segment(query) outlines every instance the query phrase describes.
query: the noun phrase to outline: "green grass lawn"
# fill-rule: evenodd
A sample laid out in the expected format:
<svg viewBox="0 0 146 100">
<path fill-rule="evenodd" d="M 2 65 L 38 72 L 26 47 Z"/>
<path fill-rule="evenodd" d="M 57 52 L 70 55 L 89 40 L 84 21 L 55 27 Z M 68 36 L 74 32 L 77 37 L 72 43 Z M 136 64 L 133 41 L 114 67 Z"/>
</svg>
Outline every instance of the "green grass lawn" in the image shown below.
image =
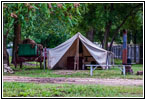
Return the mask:
<svg viewBox="0 0 146 100">
<path fill-rule="evenodd" d="M 4 82 L 3 85 L 3 96 L 6 97 L 143 97 L 143 86 L 113 86 L 95 85 L 85 85 L 65 84 L 43 84 L 29 83 L 9 82 Z M 138 76 L 139 75 L 135 75 L 137 71 L 143 70 L 143 65 L 138 64 L 136 65 L 132 65 L 132 69 L 134 70 L 134 75 L 126 75 L 125 78 L 122 74 L 121 76 L 121 71 L 116 67 L 112 67 L 111 69 L 107 70 L 96 70 L 93 72 L 93 76 L 90 76 L 90 70 L 87 70 L 71 71 L 72 72 L 64 71 L 69 73 L 65 74 L 59 73 L 63 70 L 53 70 L 44 69 L 46 70 L 40 69 L 40 67 L 38 66 L 23 66 L 23 68 L 21 70 L 19 67 L 15 69 L 13 65 L 11 65 L 11 68 L 15 70 L 15 73 L 13 74 L 4 73 L 4 77 L 6 75 L 14 76 L 18 76 L 37 77 L 70 77 L 91 78 L 118 78 L 137 79 L 142 79 L 143 77 L 142 75 Z"/>
<path fill-rule="evenodd" d="M 13 74 L 4 73 L 4 75 L 9 75 L 13 76 L 13 75 L 17 76 L 21 76 L 36 77 L 78 77 L 87 78 L 85 77 L 94 78 L 120 78 L 135 79 L 143 79 L 143 76 L 141 75 L 136 75 L 136 72 L 139 71 L 143 70 L 143 65 L 138 64 L 136 65 L 132 65 L 132 70 L 133 68 L 134 74 L 132 75 L 127 75 L 124 77 L 121 73 L 121 72 L 118 67 L 111 67 L 111 69 L 105 70 L 97 70 L 93 71 L 93 76 L 90 76 L 90 70 L 85 70 L 75 71 L 71 71 L 74 73 L 66 74 L 61 74 L 56 72 L 60 71 L 62 70 L 52 70 L 46 69 L 44 70 L 39 68 L 39 66 L 23 66 L 23 68 L 22 69 L 18 68 L 15 69 L 14 66 L 10 66 L 15 70 L 15 73 Z"/>
<path fill-rule="evenodd" d="M 142 97 L 143 95 L 143 87 L 141 86 L 113 86 L 95 85 L 82 85 L 64 84 L 42 84 L 28 83 L 10 82 L 4 82 L 3 89 L 3 97 Z"/>
</svg>

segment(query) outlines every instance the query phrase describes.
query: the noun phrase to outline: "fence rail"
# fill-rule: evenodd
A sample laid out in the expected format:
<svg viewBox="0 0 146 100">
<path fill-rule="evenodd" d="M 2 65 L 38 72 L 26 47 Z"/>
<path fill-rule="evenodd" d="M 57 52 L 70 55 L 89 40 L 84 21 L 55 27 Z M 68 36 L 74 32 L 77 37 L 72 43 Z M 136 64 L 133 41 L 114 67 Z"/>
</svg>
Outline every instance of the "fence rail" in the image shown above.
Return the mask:
<svg viewBox="0 0 146 100">
<path fill-rule="evenodd" d="M 127 48 L 127 58 L 130 59 L 131 59 L 132 63 L 140 63 L 141 57 L 142 59 L 140 52 L 141 54 L 141 50 L 140 45 L 135 45 L 137 46 L 133 45 L 128 45 Z M 114 46 L 112 47 L 112 51 L 114 54 L 114 58 L 117 59 L 122 59 L 122 48 L 123 50 L 122 45 L 116 45 L 118 46 Z"/>
</svg>

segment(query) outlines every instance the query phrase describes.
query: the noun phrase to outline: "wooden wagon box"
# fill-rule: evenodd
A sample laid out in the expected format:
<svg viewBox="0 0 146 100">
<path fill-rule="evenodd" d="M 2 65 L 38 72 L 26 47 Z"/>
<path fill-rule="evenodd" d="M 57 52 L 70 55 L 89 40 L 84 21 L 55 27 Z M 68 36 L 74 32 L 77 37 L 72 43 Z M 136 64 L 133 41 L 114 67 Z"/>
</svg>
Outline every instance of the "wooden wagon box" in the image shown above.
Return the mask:
<svg viewBox="0 0 146 100">
<path fill-rule="evenodd" d="M 37 56 L 41 53 L 37 50 L 37 45 L 33 47 L 32 46 L 31 44 L 19 44 L 18 47 L 18 56 L 24 56 L 24 57 L 28 56 L 26 57 L 31 56 Z"/>
</svg>

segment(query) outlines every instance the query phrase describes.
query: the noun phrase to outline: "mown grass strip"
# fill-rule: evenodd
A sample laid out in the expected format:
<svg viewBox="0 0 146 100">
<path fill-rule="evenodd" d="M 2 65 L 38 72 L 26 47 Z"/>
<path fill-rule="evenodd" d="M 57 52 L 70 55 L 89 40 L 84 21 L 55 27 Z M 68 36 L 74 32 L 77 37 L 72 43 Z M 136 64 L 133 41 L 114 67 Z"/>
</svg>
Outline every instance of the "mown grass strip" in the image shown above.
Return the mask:
<svg viewBox="0 0 146 100">
<path fill-rule="evenodd" d="M 42 84 L 28 83 L 10 82 L 4 82 L 3 89 L 3 96 L 6 97 L 142 97 L 143 95 L 143 87 L 141 86 L 113 86 L 95 85 L 82 85 L 64 84 Z"/>
</svg>

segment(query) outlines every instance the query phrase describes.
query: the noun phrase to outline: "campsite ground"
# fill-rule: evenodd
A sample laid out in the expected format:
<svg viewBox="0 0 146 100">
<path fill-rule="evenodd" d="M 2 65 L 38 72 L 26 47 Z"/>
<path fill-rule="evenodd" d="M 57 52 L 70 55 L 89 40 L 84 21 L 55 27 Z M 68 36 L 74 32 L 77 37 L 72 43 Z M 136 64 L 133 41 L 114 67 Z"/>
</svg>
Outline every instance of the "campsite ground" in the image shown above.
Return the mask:
<svg viewBox="0 0 146 100">
<path fill-rule="evenodd" d="M 143 69 L 143 65 L 138 64 L 136 65 L 132 65 L 132 70 L 133 68 L 134 74 L 132 75 L 126 75 L 125 78 L 123 74 L 122 76 L 120 69 L 117 67 L 111 67 L 110 69 L 106 70 L 97 70 L 93 71 L 93 76 L 90 76 L 90 70 L 77 70 L 79 71 L 71 70 L 50 70 L 46 69 L 44 70 L 39 68 L 39 66 L 31 66 L 27 65 L 27 66 L 25 65 L 21 70 L 19 67 L 15 69 L 13 65 L 12 66 L 13 70 L 14 68 L 15 73 L 13 74 L 4 73 L 4 77 L 5 75 L 10 76 L 18 76 L 35 77 L 66 77 L 73 78 L 71 77 L 87 78 L 114 78 L 131 79 L 143 79 L 143 76 L 141 75 L 136 75 L 137 70 L 138 71 L 142 71 Z"/>
<path fill-rule="evenodd" d="M 107 70 L 96 70 L 93 72 L 93 76 L 90 76 L 90 74 L 89 70 L 83 70 L 85 71 L 79 70 L 80 71 L 66 70 L 41 70 L 40 71 L 39 66 L 33 66 L 25 65 L 22 69 L 16 68 L 14 74 L 4 74 L 3 95 L 5 97 L 21 97 L 30 96 L 35 97 L 33 96 L 44 97 L 142 97 L 143 95 L 143 76 L 140 76 L 136 75 L 137 70 L 138 71 L 143 70 L 143 66 L 141 65 L 133 65 L 132 68 L 134 70 L 134 74 L 132 75 L 126 75 L 125 78 L 122 74 L 121 76 L 121 71 L 116 67 L 112 67 L 111 69 Z M 13 65 L 12 68 L 14 69 Z"/>
</svg>

